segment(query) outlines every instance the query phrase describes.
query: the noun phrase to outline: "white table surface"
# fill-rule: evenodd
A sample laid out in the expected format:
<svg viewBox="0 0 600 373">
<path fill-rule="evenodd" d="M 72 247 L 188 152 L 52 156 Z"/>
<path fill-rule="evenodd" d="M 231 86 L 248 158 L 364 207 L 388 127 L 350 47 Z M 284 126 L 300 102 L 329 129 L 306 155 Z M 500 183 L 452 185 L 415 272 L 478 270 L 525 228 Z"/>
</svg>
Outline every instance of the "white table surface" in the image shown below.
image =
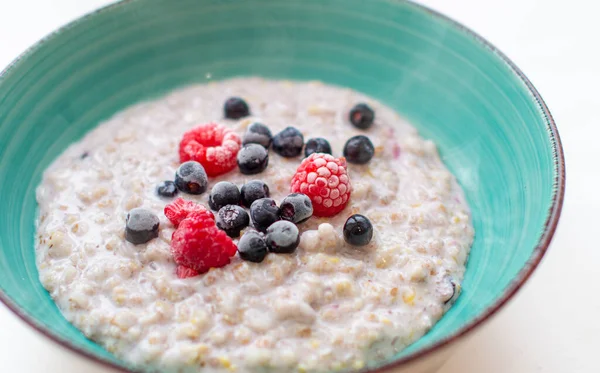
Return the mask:
<svg viewBox="0 0 600 373">
<path fill-rule="evenodd" d="M 600 96 L 595 88 L 600 85 L 600 24 L 597 13 L 600 8 L 595 0 L 515 0 L 493 1 L 469 0 L 421 0 L 426 4 L 456 19 L 480 33 L 507 54 L 528 76 L 544 97 L 556 120 L 563 140 L 567 159 L 567 194 L 559 228 L 547 257 L 530 282 L 506 308 L 477 332 L 466 346 L 454 355 L 439 373 L 577 373 L 599 372 L 595 362 L 600 345 L 600 250 L 594 233 L 599 231 L 600 195 L 599 191 L 600 155 L 598 111 Z M 102 0 L 0 0 L 0 68 L 6 65 L 32 43 L 59 26 L 109 1 Z M 18 319 L 0 304 L 0 372 L 89 373 L 108 373 L 112 372 L 55 345 Z"/>
</svg>

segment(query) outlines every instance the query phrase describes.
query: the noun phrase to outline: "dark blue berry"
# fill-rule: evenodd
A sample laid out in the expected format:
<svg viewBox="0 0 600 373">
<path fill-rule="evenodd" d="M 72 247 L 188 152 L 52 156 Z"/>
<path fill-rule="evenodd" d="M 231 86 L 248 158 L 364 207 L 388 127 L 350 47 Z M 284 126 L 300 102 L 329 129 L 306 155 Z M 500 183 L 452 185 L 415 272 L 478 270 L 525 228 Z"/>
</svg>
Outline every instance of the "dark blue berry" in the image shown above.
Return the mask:
<svg viewBox="0 0 600 373">
<path fill-rule="evenodd" d="M 255 122 L 248 127 L 243 139 L 242 145 L 246 145 L 252 143 L 258 144 L 268 149 L 271 143 L 272 139 L 272 134 L 269 128 L 263 124 Z"/>
<path fill-rule="evenodd" d="M 252 180 L 242 186 L 241 191 L 241 201 L 242 205 L 249 208 L 252 204 L 256 200 L 264 198 L 268 198 L 270 195 L 269 187 L 263 181 L 257 180 Z"/>
<path fill-rule="evenodd" d="M 88 157 L 89 156 L 89 152 L 88 151 L 84 151 L 80 156 L 80 159 L 84 159 Z"/>
<path fill-rule="evenodd" d="M 227 99 L 224 105 L 224 117 L 231 119 L 237 119 L 245 117 L 249 115 L 250 113 L 248 104 L 242 99 L 238 97 L 232 97 Z"/>
<path fill-rule="evenodd" d="M 249 230 L 242 236 L 238 243 L 238 252 L 241 259 L 252 262 L 259 263 L 263 261 L 267 254 L 268 250 L 264 235 L 257 231 Z"/>
<path fill-rule="evenodd" d="M 449 303 L 457 298 L 458 294 L 456 283 L 452 277 L 448 276 L 444 280 L 440 285 L 441 293 L 445 305 Z"/>
<path fill-rule="evenodd" d="M 178 193 L 178 189 L 173 181 L 167 180 L 169 181 L 164 181 L 159 184 L 158 185 L 156 191 L 157 189 L 157 194 L 162 197 L 166 197 L 168 198 L 173 197 Z"/>
<path fill-rule="evenodd" d="M 216 224 L 218 228 L 226 232 L 227 236 L 234 238 L 239 237 L 241 231 L 249 225 L 250 221 L 248 214 L 241 206 L 235 205 L 228 205 L 223 207 L 218 211 L 216 219 Z"/>
<path fill-rule="evenodd" d="M 267 230 L 266 242 L 270 252 L 277 253 L 293 253 L 298 246 L 300 241 L 300 236 L 299 231 L 296 225 L 288 221 L 279 221 L 272 224 Z"/>
<path fill-rule="evenodd" d="M 373 236 L 373 227 L 371 223 L 368 218 L 360 214 L 356 214 L 349 217 L 346 222 L 343 229 L 343 233 L 345 241 L 349 244 L 355 246 L 363 246 L 368 244 L 371 240 Z"/>
<path fill-rule="evenodd" d="M 151 211 L 141 208 L 135 208 L 130 210 L 126 218 L 126 223 L 125 236 L 126 240 L 136 245 L 145 243 L 157 237 L 158 237 L 159 225 L 159 218 Z"/>
<path fill-rule="evenodd" d="M 374 112 L 367 104 L 363 103 L 359 103 L 352 108 L 349 114 L 349 119 L 352 124 L 356 127 L 360 129 L 367 129 L 372 126 L 375 116 Z"/>
<path fill-rule="evenodd" d="M 368 137 L 362 135 L 358 135 L 351 138 L 347 141 L 344 147 L 343 154 L 347 161 L 351 163 L 360 164 L 365 164 L 369 162 L 372 158 L 374 154 L 374 146 Z"/>
<path fill-rule="evenodd" d="M 252 203 L 250 209 L 250 213 L 255 230 L 256 229 L 263 232 L 271 225 L 275 222 L 279 220 L 279 208 L 274 200 L 269 198 L 263 198 L 257 200 Z"/>
<path fill-rule="evenodd" d="M 175 174 L 175 185 L 180 191 L 191 194 L 201 194 L 206 191 L 208 184 L 208 178 L 204 168 L 200 163 L 193 161 L 189 161 L 180 165 Z"/>
<path fill-rule="evenodd" d="M 304 143 L 304 139 L 302 133 L 297 129 L 293 127 L 288 127 L 283 130 L 273 137 L 272 146 L 274 151 L 278 154 L 284 157 L 295 157 L 301 154 Z"/>
<path fill-rule="evenodd" d="M 258 144 L 249 144 L 242 147 L 242 148 L 237 155 L 237 163 L 241 173 L 248 175 L 256 174 L 264 171 L 268 164 L 268 151 L 262 146 Z"/>
<path fill-rule="evenodd" d="M 306 221 L 313 215 L 313 208 L 311 200 L 307 195 L 299 193 L 293 193 L 284 198 L 280 205 L 280 218 L 298 224 Z"/>
<path fill-rule="evenodd" d="M 222 181 L 215 184 L 212 188 L 210 193 L 208 202 L 211 209 L 215 211 L 219 211 L 223 207 L 227 205 L 235 205 L 239 204 L 240 198 L 240 192 L 237 186 L 230 182 Z"/>
<path fill-rule="evenodd" d="M 330 144 L 326 139 L 322 138 L 312 138 L 307 141 L 305 148 L 305 157 L 307 157 L 314 153 L 321 153 L 332 154 L 332 150 Z"/>
</svg>

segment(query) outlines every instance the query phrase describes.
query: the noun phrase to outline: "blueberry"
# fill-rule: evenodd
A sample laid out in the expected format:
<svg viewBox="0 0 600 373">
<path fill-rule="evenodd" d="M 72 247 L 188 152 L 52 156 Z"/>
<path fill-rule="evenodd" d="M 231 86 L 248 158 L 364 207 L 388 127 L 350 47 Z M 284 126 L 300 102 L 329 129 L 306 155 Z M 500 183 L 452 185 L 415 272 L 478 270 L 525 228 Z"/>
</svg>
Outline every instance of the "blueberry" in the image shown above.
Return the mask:
<svg viewBox="0 0 600 373">
<path fill-rule="evenodd" d="M 355 246 L 363 246 L 368 244 L 371 240 L 373 236 L 373 227 L 371 223 L 368 218 L 360 214 L 356 214 L 349 217 L 346 222 L 343 229 L 343 233 L 345 241 L 349 244 Z"/>
<path fill-rule="evenodd" d="M 84 151 L 80 156 L 80 159 L 84 159 L 88 157 L 89 156 L 89 152 L 88 151 Z"/>
<path fill-rule="evenodd" d="M 208 202 L 211 209 L 215 211 L 219 210 L 223 207 L 227 205 L 235 205 L 239 204 L 240 198 L 240 192 L 237 186 L 230 182 L 222 181 L 215 184 L 212 188 L 210 193 Z"/>
<path fill-rule="evenodd" d="M 238 243 L 238 250 L 240 258 L 247 261 L 258 263 L 262 262 L 266 256 L 268 252 L 268 250 L 264 235 L 262 233 L 252 230 L 248 230 L 241 238 Z"/>
<path fill-rule="evenodd" d="M 241 201 L 242 205 L 249 208 L 252 204 L 256 200 L 264 198 L 268 198 L 270 194 L 269 187 L 263 182 L 259 180 L 252 180 L 242 186 L 241 191 Z"/>
<path fill-rule="evenodd" d="M 225 101 L 224 108 L 224 117 L 231 119 L 237 119 L 245 117 L 250 115 L 249 107 L 247 103 L 242 99 L 238 97 L 231 97 Z"/>
<path fill-rule="evenodd" d="M 306 221 L 313 215 L 313 208 L 311 200 L 307 195 L 299 193 L 293 193 L 284 198 L 280 206 L 280 218 L 298 224 Z"/>
<path fill-rule="evenodd" d="M 216 219 L 216 224 L 218 228 L 226 232 L 227 235 L 232 238 L 239 237 L 241 231 L 249 225 L 250 221 L 248 214 L 241 206 L 235 205 L 228 205 L 223 207 L 218 211 Z"/>
<path fill-rule="evenodd" d="M 372 126 L 375 116 L 374 112 L 367 104 L 363 103 L 359 103 L 350 110 L 349 117 L 350 122 L 356 127 L 360 129 L 367 129 Z"/>
<path fill-rule="evenodd" d="M 279 221 L 272 224 L 267 230 L 266 242 L 270 252 L 277 253 L 293 253 L 299 244 L 300 240 L 299 230 L 296 225 L 288 221 Z"/>
<path fill-rule="evenodd" d="M 243 174 L 250 175 L 259 173 L 265 170 L 268 164 L 268 151 L 261 145 L 252 143 L 244 146 L 242 148 L 237 155 L 237 163 L 241 173 Z"/>
<path fill-rule="evenodd" d="M 258 144 L 268 149 L 271 143 L 272 139 L 272 134 L 269 128 L 263 124 L 255 122 L 248 127 L 243 139 L 242 145 L 246 145 L 252 143 Z"/>
<path fill-rule="evenodd" d="M 332 150 L 330 144 L 326 139 L 322 138 L 312 138 L 307 141 L 305 149 L 305 157 L 309 156 L 313 153 L 321 153 L 332 154 Z"/>
<path fill-rule="evenodd" d="M 174 182 L 167 180 L 169 181 L 164 181 L 159 184 L 158 185 L 156 191 L 157 189 L 157 194 L 162 197 L 174 197 L 178 192 L 178 190 Z"/>
<path fill-rule="evenodd" d="M 135 208 L 130 210 L 126 218 L 126 223 L 125 236 L 126 240 L 136 245 L 146 243 L 154 238 L 158 237 L 159 223 L 159 218 L 151 211 L 141 208 Z"/>
<path fill-rule="evenodd" d="M 260 231 L 264 232 L 270 225 L 279 220 L 279 209 L 274 200 L 269 198 L 263 198 L 257 200 L 253 202 L 250 208 L 250 214 L 255 228 Z"/>
<path fill-rule="evenodd" d="M 284 157 L 295 157 L 301 154 L 304 143 L 304 139 L 302 133 L 297 129 L 293 127 L 288 127 L 283 130 L 273 137 L 272 146 L 274 151 L 278 154 Z"/>
<path fill-rule="evenodd" d="M 351 138 L 347 141 L 344 147 L 343 152 L 344 157 L 346 158 L 348 162 L 358 164 L 365 164 L 369 162 L 372 158 L 374 154 L 374 147 L 372 143 L 368 137 L 362 135 L 358 135 Z"/>
<path fill-rule="evenodd" d="M 459 292 L 455 281 L 452 277 L 448 276 L 438 285 L 438 291 L 445 305 L 453 301 L 457 298 Z"/>
<path fill-rule="evenodd" d="M 199 163 L 194 161 L 189 161 L 180 165 L 175 174 L 175 185 L 180 191 L 191 194 L 201 194 L 206 191 L 208 183 L 208 178 L 203 166 Z"/>
</svg>

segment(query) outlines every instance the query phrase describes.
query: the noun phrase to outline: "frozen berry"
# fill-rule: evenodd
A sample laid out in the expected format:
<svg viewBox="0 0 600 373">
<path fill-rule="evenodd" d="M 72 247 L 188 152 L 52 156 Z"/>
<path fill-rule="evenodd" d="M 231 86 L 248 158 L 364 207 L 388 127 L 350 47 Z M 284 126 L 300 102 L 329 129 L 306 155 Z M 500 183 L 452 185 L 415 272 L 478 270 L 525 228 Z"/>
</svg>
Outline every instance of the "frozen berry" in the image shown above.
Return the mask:
<svg viewBox="0 0 600 373">
<path fill-rule="evenodd" d="M 267 254 L 268 250 L 264 235 L 258 231 L 250 230 L 245 233 L 241 238 L 238 243 L 238 252 L 241 259 L 252 262 L 259 263 L 263 261 Z"/>
<path fill-rule="evenodd" d="M 199 273 L 195 270 L 188 267 L 182 265 L 178 265 L 176 268 L 176 274 L 178 278 L 183 279 L 197 276 Z"/>
<path fill-rule="evenodd" d="M 216 224 L 218 228 L 226 232 L 228 236 L 234 238 L 239 236 L 241 231 L 249 225 L 250 221 L 248 214 L 243 208 L 237 205 L 228 205 L 223 207 L 218 211 L 216 219 Z"/>
<path fill-rule="evenodd" d="M 223 207 L 227 205 L 235 205 L 239 204 L 240 198 L 240 192 L 238 187 L 234 184 L 226 181 L 222 181 L 215 184 L 212 188 L 210 193 L 208 202 L 211 209 L 215 211 L 219 211 Z"/>
<path fill-rule="evenodd" d="M 164 213 L 167 218 L 174 224 L 172 225 L 178 226 L 181 222 L 184 219 L 193 212 L 200 212 L 205 214 L 210 217 L 214 220 L 214 215 L 209 211 L 202 205 L 198 204 L 193 201 L 184 200 L 183 198 L 177 198 L 172 202 L 166 205 L 164 209 Z"/>
<path fill-rule="evenodd" d="M 373 236 L 373 227 L 369 219 L 362 215 L 358 214 L 354 214 L 348 218 L 343 228 L 343 233 L 345 241 L 349 244 L 355 246 L 363 246 L 368 244 L 371 240 Z"/>
<path fill-rule="evenodd" d="M 250 112 L 248 104 L 241 98 L 237 97 L 231 97 L 225 101 L 224 106 L 224 117 L 231 119 L 239 119 L 248 116 Z"/>
<path fill-rule="evenodd" d="M 206 123 L 198 126 L 188 131 L 184 134 L 179 146 L 179 152 L 180 162 L 184 162 L 192 160 L 202 164 L 208 176 L 216 176 L 230 171 L 234 169 L 236 165 L 236 157 L 240 148 L 241 140 L 239 136 L 230 129 L 221 125 L 214 123 Z"/>
<path fill-rule="evenodd" d="M 359 103 L 350 110 L 349 117 L 350 122 L 356 127 L 360 129 L 367 129 L 372 126 L 375 116 L 374 112 L 367 104 L 363 103 Z"/>
<path fill-rule="evenodd" d="M 241 173 L 247 175 L 256 174 L 264 171 L 268 164 L 269 159 L 267 150 L 262 146 L 258 144 L 248 144 L 243 147 L 239 152 L 237 156 L 237 162 Z"/>
<path fill-rule="evenodd" d="M 266 148 L 269 148 L 272 140 L 272 134 L 269 128 L 263 124 L 255 122 L 248 127 L 243 139 L 242 145 L 246 145 L 252 143 L 261 145 Z"/>
<path fill-rule="evenodd" d="M 293 253 L 299 244 L 300 240 L 299 230 L 296 225 L 288 221 L 279 221 L 274 223 L 267 229 L 266 241 L 270 252 L 277 253 Z"/>
<path fill-rule="evenodd" d="M 208 181 L 207 175 L 204 168 L 200 163 L 193 161 L 189 161 L 180 165 L 175 174 L 175 184 L 178 189 L 183 192 L 196 195 L 204 193 L 207 189 Z"/>
<path fill-rule="evenodd" d="M 307 157 L 314 153 L 319 153 L 332 154 L 332 150 L 330 144 L 326 139 L 322 138 L 312 138 L 307 141 L 305 148 L 305 157 Z"/>
<path fill-rule="evenodd" d="M 283 199 L 280 205 L 280 215 L 281 219 L 290 221 L 297 224 L 304 222 L 312 216 L 313 212 L 312 202 L 307 195 L 299 193 L 292 193 Z"/>
<path fill-rule="evenodd" d="M 199 273 L 205 273 L 211 268 L 216 268 L 225 266 L 230 262 L 230 258 L 237 252 L 237 247 L 230 237 L 223 231 L 217 228 L 213 219 L 205 213 L 194 212 L 183 219 L 173 234 L 171 242 L 171 250 L 174 260 L 178 265 L 186 267 Z"/>
<path fill-rule="evenodd" d="M 351 186 L 346 167 L 346 162 L 344 158 L 335 158 L 331 155 L 319 153 L 314 153 L 303 160 L 292 179 L 291 188 L 291 193 L 301 193 L 306 195 L 310 198 L 313 208 L 313 215 L 321 217 L 326 217 L 335 215 L 344 209 L 350 198 L 351 190 Z"/>
<path fill-rule="evenodd" d="M 272 146 L 274 151 L 278 154 L 284 157 L 295 157 L 301 154 L 304 143 L 304 139 L 302 133 L 297 129 L 293 127 L 287 127 L 273 137 Z"/>
<path fill-rule="evenodd" d="M 174 182 L 172 181 L 162 181 L 157 187 L 157 194 L 162 197 L 169 197 L 167 198 L 173 197 L 177 194 L 178 190 Z"/>
<path fill-rule="evenodd" d="M 125 236 L 126 240 L 136 245 L 145 243 L 157 237 L 158 237 L 159 223 L 159 218 L 151 211 L 141 208 L 135 208 L 130 210 L 126 218 L 126 223 Z"/>
<path fill-rule="evenodd" d="M 252 180 L 242 186 L 241 191 L 241 201 L 242 205 L 248 208 L 251 206 L 254 201 L 264 198 L 268 198 L 270 195 L 269 187 L 263 182 L 259 180 Z"/>
<path fill-rule="evenodd" d="M 369 162 L 372 158 L 374 154 L 374 147 L 372 143 L 369 138 L 363 135 L 359 135 L 351 138 L 347 141 L 344 147 L 343 154 L 346 158 L 348 162 L 358 164 L 365 164 Z"/>
<path fill-rule="evenodd" d="M 250 213 L 255 230 L 256 229 L 264 232 L 270 225 L 279 220 L 279 208 L 274 200 L 269 198 L 263 198 L 257 200 L 253 202 L 250 208 Z"/>
</svg>

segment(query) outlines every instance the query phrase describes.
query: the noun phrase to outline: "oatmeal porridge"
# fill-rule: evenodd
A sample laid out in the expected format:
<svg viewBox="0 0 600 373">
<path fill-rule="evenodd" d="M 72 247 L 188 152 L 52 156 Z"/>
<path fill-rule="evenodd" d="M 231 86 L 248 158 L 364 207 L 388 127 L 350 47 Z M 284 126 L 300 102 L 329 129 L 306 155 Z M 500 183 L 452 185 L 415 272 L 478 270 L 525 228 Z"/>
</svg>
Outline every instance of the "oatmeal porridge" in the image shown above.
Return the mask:
<svg viewBox="0 0 600 373">
<path fill-rule="evenodd" d="M 160 99 L 135 105 L 115 115 L 68 148 L 46 171 L 36 194 L 40 209 L 35 251 L 41 280 L 66 318 L 90 338 L 129 363 L 176 372 L 217 371 L 322 371 L 360 369 L 370 362 L 390 357 L 425 334 L 451 305 L 458 295 L 474 233 L 469 210 L 460 187 L 441 161 L 434 143 L 420 138 L 416 130 L 389 108 L 352 90 L 313 82 L 270 81 L 257 78 L 239 78 L 179 89 Z M 183 183 L 182 148 L 182 136 L 200 124 L 209 123 L 234 141 L 223 145 L 238 160 L 231 171 L 220 174 L 205 163 L 208 185 Z M 192 245 L 186 239 L 199 224 L 212 224 L 226 230 L 233 240 L 216 227 L 202 238 L 219 242 L 196 245 L 230 252 L 211 268 L 194 267 L 185 255 Z M 259 207 L 228 206 L 227 216 L 217 211 L 230 195 L 251 182 L 267 185 L 271 200 L 258 200 Z M 272 224 L 285 209 L 279 207 L 292 190 L 301 192 L 297 206 L 313 204 L 309 211 L 295 211 L 298 217 Z M 204 211 L 191 214 L 180 222 L 165 214 L 178 198 Z M 328 179 L 326 194 L 312 185 L 318 175 Z M 275 135 L 256 136 L 251 147 L 246 142 L 250 126 L 260 135 L 270 131 Z M 229 119 L 223 117 L 223 102 L 233 104 Z M 324 165 L 312 174 L 306 167 Z M 241 97 L 244 101 L 230 103 L 229 97 Z M 219 167 L 231 161 L 217 158 Z M 215 217 L 205 211 L 213 206 Z M 309 149 L 316 153 L 304 159 Z M 221 195 L 210 191 L 224 188 Z"/>
</svg>

